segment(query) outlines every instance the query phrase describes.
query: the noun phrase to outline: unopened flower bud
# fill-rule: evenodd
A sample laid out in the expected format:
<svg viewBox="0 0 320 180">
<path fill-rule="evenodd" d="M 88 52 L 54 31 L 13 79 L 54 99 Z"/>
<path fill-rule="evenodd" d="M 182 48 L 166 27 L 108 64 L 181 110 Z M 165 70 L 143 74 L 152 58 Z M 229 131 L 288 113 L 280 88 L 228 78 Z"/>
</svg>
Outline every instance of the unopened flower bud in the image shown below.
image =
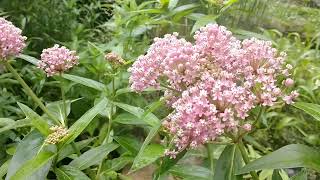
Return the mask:
<svg viewBox="0 0 320 180">
<path fill-rule="evenodd" d="M 49 129 L 53 132 L 52 133 L 48 135 L 47 139 L 44 141 L 48 144 L 55 144 L 59 142 L 62 138 L 68 135 L 68 131 L 65 127 L 59 126 L 54 126 Z"/>
<path fill-rule="evenodd" d="M 290 78 L 288 78 L 283 82 L 286 87 L 290 87 L 293 86 L 294 82 L 295 81 Z"/>
<path fill-rule="evenodd" d="M 113 52 L 109 53 L 105 55 L 105 59 L 112 63 L 112 64 L 117 65 L 121 65 L 125 64 L 125 62 L 122 58 L 122 57 L 117 54 Z"/>
<path fill-rule="evenodd" d="M 241 127 L 246 131 L 251 131 L 252 127 L 251 124 L 245 123 L 247 124 L 245 124 Z"/>
</svg>

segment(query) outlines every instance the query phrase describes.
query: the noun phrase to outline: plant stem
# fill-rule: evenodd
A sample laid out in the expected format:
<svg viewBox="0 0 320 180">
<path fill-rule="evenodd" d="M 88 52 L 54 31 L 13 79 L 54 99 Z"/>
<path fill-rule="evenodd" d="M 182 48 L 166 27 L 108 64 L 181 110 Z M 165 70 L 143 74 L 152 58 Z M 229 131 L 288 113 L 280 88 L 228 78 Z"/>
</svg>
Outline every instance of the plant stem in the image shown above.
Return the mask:
<svg viewBox="0 0 320 180">
<path fill-rule="evenodd" d="M 8 61 L 4 61 L 4 63 L 6 67 L 13 75 L 18 81 L 20 84 L 25 90 L 26 94 L 30 96 L 35 102 L 49 117 L 50 118 L 58 124 L 61 124 L 60 121 L 55 118 L 49 111 L 42 102 L 34 93 L 32 90 L 25 82 L 20 76 L 16 70 L 12 67 Z"/>
<path fill-rule="evenodd" d="M 111 111 L 108 118 L 109 119 L 107 131 L 107 135 L 102 143 L 103 144 L 104 144 L 108 142 L 109 142 L 110 135 L 112 126 L 112 122 L 113 110 L 114 106 L 111 102 L 110 112 Z M 113 76 L 112 83 L 112 100 L 114 99 L 115 95 L 115 81 Z M 104 158 L 99 165 L 96 176 L 96 178 L 97 180 L 100 174 L 101 170 L 104 160 Z"/>
<path fill-rule="evenodd" d="M 212 155 L 213 153 L 212 144 L 208 144 L 210 143 L 206 144 L 207 153 L 210 164 L 210 168 L 212 173 L 214 173 L 214 168 L 215 170 L 214 165 L 214 159 Z"/>
<path fill-rule="evenodd" d="M 242 140 L 241 138 L 238 142 L 238 146 L 240 150 L 242 156 L 245 163 L 246 164 L 248 164 L 250 161 L 248 156 L 244 145 L 242 141 Z M 251 171 L 250 173 L 253 179 L 255 180 L 259 180 L 259 178 L 256 172 L 255 171 Z"/>
<path fill-rule="evenodd" d="M 260 106 L 258 114 L 255 121 L 254 120 L 253 127 L 255 127 L 256 126 L 260 119 L 263 111 L 263 107 L 261 106 Z"/>
<path fill-rule="evenodd" d="M 62 120 L 63 126 L 67 126 L 67 107 L 66 102 L 65 93 L 62 80 L 62 73 L 60 73 L 60 79 L 61 77 L 60 82 L 61 95 L 63 103 L 63 122 Z"/>
</svg>

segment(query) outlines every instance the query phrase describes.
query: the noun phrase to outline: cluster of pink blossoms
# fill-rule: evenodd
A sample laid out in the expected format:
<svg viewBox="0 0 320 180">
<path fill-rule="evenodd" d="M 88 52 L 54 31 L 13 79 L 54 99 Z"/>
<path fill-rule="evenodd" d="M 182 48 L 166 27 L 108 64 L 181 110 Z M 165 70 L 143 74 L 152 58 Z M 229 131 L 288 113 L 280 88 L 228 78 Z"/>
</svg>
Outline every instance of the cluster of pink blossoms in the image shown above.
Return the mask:
<svg viewBox="0 0 320 180">
<path fill-rule="evenodd" d="M 51 76 L 58 73 L 63 72 L 73 67 L 73 66 L 78 64 L 78 61 L 79 57 L 77 56 L 75 51 L 71 51 L 65 47 L 64 46 L 60 47 L 57 44 L 52 47 L 47 49 L 44 49 L 41 55 L 41 60 L 38 65 L 38 67 L 44 70 L 47 74 L 47 76 Z"/>
<path fill-rule="evenodd" d="M 215 140 L 225 132 L 234 132 L 240 129 L 250 131 L 251 125 L 244 122 L 250 111 L 258 105 L 271 106 L 281 97 L 289 105 L 298 95 L 297 91 L 293 91 L 286 95 L 283 89 L 288 89 L 294 83 L 290 76 L 291 64 L 284 64 L 286 53 L 280 53 L 271 46 L 271 42 L 259 40 L 254 38 L 239 41 L 225 27 L 214 24 L 210 24 L 195 33 L 195 44 L 188 42 L 183 38 L 179 39 L 177 33 L 166 35 L 162 38 L 156 38 L 146 54 L 139 57 L 130 69 L 131 75 L 130 79 L 131 87 L 138 92 L 150 87 L 158 87 L 165 82 L 169 87 L 164 94 L 168 100 L 168 105 L 172 107 L 173 111 L 162 125 L 173 135 L 173 142 L 175 146 L 171 151 L 166 152 L 173 157 L 182 150 L 189 147 L 193 148 L 205 143 Z"/>
<path fill-rule="evenodd" d="M 8 58 L 10 56 L 14 56 L 19 55 L 19 54 L 23 49 L 26 45 L 25 43 L 26 37 L 21 35 L 21 30 L 13 25 L 12 23 L 0 17 L 0 60 Z"/>
</svg>

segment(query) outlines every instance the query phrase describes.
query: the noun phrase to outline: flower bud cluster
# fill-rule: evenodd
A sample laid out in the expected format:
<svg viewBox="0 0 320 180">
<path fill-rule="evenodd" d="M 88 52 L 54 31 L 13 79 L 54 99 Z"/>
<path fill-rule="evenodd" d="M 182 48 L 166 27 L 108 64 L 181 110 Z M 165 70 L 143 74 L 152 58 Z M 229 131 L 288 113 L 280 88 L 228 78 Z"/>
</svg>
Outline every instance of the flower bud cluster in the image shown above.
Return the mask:
<svg viewBox="0 0 320 180">
<path fill-rule="evenodd" d="M 68 135 L 68 131 L 65 127 L 59 126 L 53 126 L 49 129 L 53 132 L 50 134 L 49 135 L 45 141 L 48 144 L 56 144 L 64 137 Z"/>
</svg>

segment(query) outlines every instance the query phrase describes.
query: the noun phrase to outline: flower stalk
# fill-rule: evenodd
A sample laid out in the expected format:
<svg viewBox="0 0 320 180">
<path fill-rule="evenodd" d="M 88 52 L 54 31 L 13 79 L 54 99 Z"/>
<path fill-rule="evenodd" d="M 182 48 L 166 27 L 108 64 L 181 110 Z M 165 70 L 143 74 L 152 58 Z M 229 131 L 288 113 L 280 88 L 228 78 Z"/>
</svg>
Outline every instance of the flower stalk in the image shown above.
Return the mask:
<svg viewBox="0 0 320 180">
<path fill-rule="evenodd" d="M 246 165 L 247 164 L 250 162 L 250 161 L 244 145 L 242 139 L 240 139 L 237 144 L 241 153 L 243 159 Z M 256 172 L 255 171 L 251 171 L 250 173 L 253 179 L 255 180 L 259 180 L 259 178 Z"/>
<path fill-rule="evenodd" d="M 8 61 L 4 61 L 5 66 L 13 75 L 24 89 L 27 95 L 29 95 L 34 101 L 49 117 L 52 120 L 57 124 L 61 124 L 60 121 L 55 118 L 49 111 L 42 102 L 35 94 L 32 90 L 25 82 L 20 76 L 18 73 L 11 65 Z"/>
</svg>

